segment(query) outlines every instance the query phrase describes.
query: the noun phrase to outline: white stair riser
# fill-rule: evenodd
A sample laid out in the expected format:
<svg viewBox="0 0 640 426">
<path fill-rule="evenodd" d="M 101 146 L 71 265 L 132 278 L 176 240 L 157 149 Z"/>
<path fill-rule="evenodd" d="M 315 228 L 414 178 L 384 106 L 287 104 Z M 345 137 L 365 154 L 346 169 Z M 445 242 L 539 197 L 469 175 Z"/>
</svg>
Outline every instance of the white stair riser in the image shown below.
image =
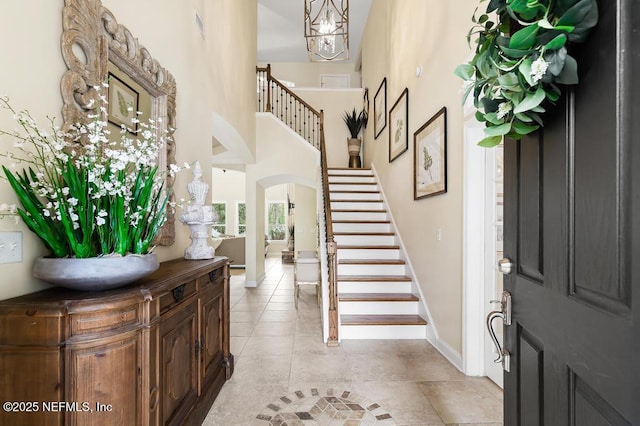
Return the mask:
<svg viewBox="0 0 640 426">
<path fill-rule="evenodd" d="M 384 208 L 382 199 L 375 202 L 359 202 L 331 201 L 331 209 L 334 210 L 380 210 Z"/>
<path fill-rule="evenodd" d="M 331 192 L 330 197 L 331 200 L 381 200 L 381 196 L 380 193 L 363 193 L 343 192 L 345 193 L 337 192 Z"/>
<path fill-rule="evenodd" d="M 354 175 L 352 176 L 329 176 L 329 183 L 347 182 L 350 183 L 371 183 L 376 182 L 374 176 L 360 176 Z"/>
<path fill-rule="evenodd" d="M 334 238 L 338 245 L 348 245 L 365 246 L 370 245 L 374 246 L 383 245 L 393 245 L 395 242 L 395 236 L 391 235 L 334 235 Z"/>
<path fill-rule="evenodd" d="M 360 302 L 340 301 L 339 310 L 340 314 L 360 314 L 389 315 L 418 314 L 418 301 L 408 302 Z"/>
<path fill-rule="evenodd" d="M 335 191 L 359 191 L 374 192 L 378 192 L 379 190 L 377 185 L 365 184 L 359 184 L 330 184 L 329 186 L 330 192 Z"/>
<path fill-rule="evenodd" d="M 411 282 L 352 282 L 342 281 L 338 283 L 338 290 L 342 293 L 411 293 Z"/>
<path fill-rule="evenodd" d="M 385 339 L 389 340 L 394 339 L 426 339 L 426 325 L 399 325 L 395 326 L 391 325 L 368 326 L 354 325 L 348 326 L 343 324 L 340 328 L 339 335 L 341 340 L 374 339 Z"/>
<path fill-rule="evenodd" d="M 332 224 L 333 232 L 354 232 L 361 233 L 390 232 L 390 223 L 358 223 L 360 222 L 352 223 L 339 223 L 335 222 Z"/>
<path fill-rule="evenodd" d="M 338 249 L 338 259 L 400 259 L 400 253 L 399 249 Z"/>
<path fill-rule="evenodd" d="M 355 169 L 328 169 L 328 173 L 330 176 L 333 175 L 341 175 L 345 174 L 352 175 L 360 175 L 371 176 L 372 174 L 371 170 Z"/>
<path fill-rule="evenodd" d="M 342 264 L 338 264 L 338 275 L 385 275 L 383 276 L 391 275 L 406 275 L 406 269 L 405 265 L 368 264 L 366 265 Z"/>
<path fill-rule="evenodd" d="M 332 212 L 332 220 L 350 220 L 373 221 L 383 221 L 388 220 L 387 212 L 356 212 L 358 211 L 350 212 Z"/>
</svg>

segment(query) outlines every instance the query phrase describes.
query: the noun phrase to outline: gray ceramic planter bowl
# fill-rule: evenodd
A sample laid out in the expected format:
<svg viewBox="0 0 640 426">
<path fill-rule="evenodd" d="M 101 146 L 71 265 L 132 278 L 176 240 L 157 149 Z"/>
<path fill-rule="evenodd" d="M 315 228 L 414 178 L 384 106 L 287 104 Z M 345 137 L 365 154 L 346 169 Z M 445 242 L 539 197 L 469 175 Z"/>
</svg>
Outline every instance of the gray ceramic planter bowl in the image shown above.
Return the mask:
<svg viewBox="0 0 640 426">
<path fill-rule="evenodd" d="M 158 269 L 159 264 L 155 253 L 143 255 L 109 256 L 82 259 L 70 258 L 39 258 L 35 261 L 32 272 L 33 276 L 44 281 L 63 287 L 83 291 L 94 291 L 105 290 L 120 287 L 130 283 Z"/>
</svg>

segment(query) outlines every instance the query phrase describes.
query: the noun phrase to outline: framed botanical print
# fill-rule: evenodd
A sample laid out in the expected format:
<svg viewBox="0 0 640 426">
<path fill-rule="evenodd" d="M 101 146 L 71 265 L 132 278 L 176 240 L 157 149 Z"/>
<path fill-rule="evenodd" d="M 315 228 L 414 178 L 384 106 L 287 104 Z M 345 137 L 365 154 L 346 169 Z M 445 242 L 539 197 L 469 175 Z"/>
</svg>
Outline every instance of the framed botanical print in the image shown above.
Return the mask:
<svg viewBox="0 0 640 426">
<path fill-rule="evenodd" d="M 408 92 L 408 88 L 405 88 L 394 104 L 389 113 L 389 162 L 392 162 L 402 154 L 408 150 L 408 118 L 409 110 L 408 101 L 409 97 Z"/>
<path fill-rule="evenodd" d="M 441 194 L 447 192 L 447 156 L 446 107 L 445 106 L 414 133 L 414 165 L 413 169 L 414 183 L 414 200 Z"/>
<path fill-rule="evenodd" d="M 363 127 L 366 128 L 368 123 L 369 115 L 369 92 L 368 88 L 365 88 L 363 98 L 363 106 L 362 110 L 363 114 Z"/>
<path fill-rule="evenodd" d="M 386 126 L 387 113 L 386 88 L 386 78 L 383 79 L 374 97 L 374 134 L 376 139 L 380 135 Z"/>
<path fill-rule="evenodd" d="M 110 72 L 108 75 L 109 86 L 108 91 L 108 121 L 119 127 L 123 125 L 132 132 L 137 131 L 137 124 L 131 120 L 137 117 L 139 94 L 136 90 L 123 81 L 114 74 Z"/>
</svg>

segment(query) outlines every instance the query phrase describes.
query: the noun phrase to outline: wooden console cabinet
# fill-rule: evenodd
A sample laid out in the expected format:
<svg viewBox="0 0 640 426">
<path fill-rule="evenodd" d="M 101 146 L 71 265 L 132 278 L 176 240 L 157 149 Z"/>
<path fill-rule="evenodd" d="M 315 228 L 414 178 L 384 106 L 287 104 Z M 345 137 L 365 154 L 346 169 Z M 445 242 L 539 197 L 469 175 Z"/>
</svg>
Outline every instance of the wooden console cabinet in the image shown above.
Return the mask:
<svg viewBox="0 0 640 426">
<path fill-rule="evenodd" d="M 200 425 L 225 381 L 232 376 L 234 364 L 229 348 L 229 270 L 226 256 L 209 260 L 177 260 L 162 263 L 158 271 L 134 284 L 115 290 L 91 293 L 55 288 L 11 299 L 0 301 L 0 403 L 5 404 L 0 412 L 0 425 L 176 425 L 181 424 Z"/>
</svg>

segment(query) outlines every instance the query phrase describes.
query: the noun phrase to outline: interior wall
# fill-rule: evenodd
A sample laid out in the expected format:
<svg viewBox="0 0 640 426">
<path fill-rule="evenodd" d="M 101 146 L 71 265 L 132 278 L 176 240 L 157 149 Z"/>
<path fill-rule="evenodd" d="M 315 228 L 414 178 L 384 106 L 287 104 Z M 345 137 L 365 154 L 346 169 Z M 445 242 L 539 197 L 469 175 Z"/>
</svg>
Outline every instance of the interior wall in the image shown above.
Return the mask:
<svg viewBox="0 0 640 426">
<path fill-rule="evenodd" d="M 350 88 L 361 88 L 361 72 L 356 70 L 354 63 L 332 62 L 304 62 L 300 63 L 278 62 L 270 63 L 272 76 L 281 81 L 288 81 L 294 83 L 295 87 L 310 88 L 321 88 L 321 75 L 326 74 L 350 75 Z M 267 63 L 259 63 L 258 66 L 262 67 L 266 67 Z"/>
<path fill-rule="evenodd" d="M 362 89 L 314 89 L 294 88 L 293 91 L 318 111 L 324 110 L 325 140 L 327 152 L 327 163 L 329 167 L 347 167 L 349 156 L 347 148 L 347 140 L 350 136 L 349 131 L 342 118 L 345 111 L 350 111 L 354 108 L 358 111 L 362 110 L 363 100 L 363 93 Z"/>
<path fill-rule="evenodd" d="M 256 163 L 246 165 L 247 223 L 253 223 L 258 222 L 258 213 L 265 210 L 254 210 L 260 208 L 260 202 L 264 207 L 264 189 L 277 184 L 292 183 L 303 184 L 310 187 L 316 187 L 316 178 L 319 165 L 319 152 L 300 137 L 292 130 L 270 113 L 256 113 L 256 131 L 258 141 L 256 155 Z M 247 231 L 246 242 L 247 251 L 246 280 L 246 286 L 256 286 L 264 276 L 264 219 L 257 224 L 255 233 L 250 227 Z M 262 224 L 262 229 L 257 228 Z"/>
<path fill-rule="evenodd" d="M 257 0 L 246 0 L 241 2 L 190 0 L 179 2 L 168 0 L 104 0 L 103 5 L 111 10 L 119 23 L 127 27 L 160 63 L 174 75 L 177 85 L 176 159 L 178 164 L 211 157 L 211 111 L 217 111 L 232 123 L 245 142 L 255 150 L 255 112 L 246 106 L 255 104 L 255 73 Z M 63 0 L 50 0 L 34 6 L 32 2 L 6 2 L 0 14 L 0 38 L 20 41 L 2 44 L 3 63 L 7 66 L 0 67 L 0 93 L 9 96 L 16 107 L 28 109 L 44 125 L 46 115 L 61 117 L 60 81 L 66 67 L 62 59 L 60 46 Z M 0 299 L 26 294 L 49 286 L 32 278 L 30 270 L 33 259 L 44 254 L 43 246 L 21 221 L 17 225 L 11 220 L 0 220 L 0 231 L 23 232 L 23 262 L 0 265 L 3 275 L 12 277 L 10 285 L 0 286 Z M 190 244 L 188 228 L 176 220 L 176 243 L 170 247 L 157 247 L 156 251 L 161 261 L 183 256 L 184 248 Z M 188 198 L 186 186 L 193 176 L 187 171 L 179 174 L 174 185 L 177 198 Z M 7 182 L 0 182 L 0 203 L 15 203 L 16 199 Z M 206 38 L 202 37 L 195 23 L 195 9 L 201 12 L 204 21 Z M 0 112 L 0 128 L 12 130 L 15 126 L 9 115 Z M 4 136 L 0 141 L 0 151 L 7 151 L 14 142 Z M 203 163 L 204 179 L 210 181 L 210 168 Z"/>
<path fill-rule="evenodd" d="M 318 243 L 317 232 L 317 218 L 316 189 L 303 185 L 295 185 L 295 248 L 296 252 L 303 250 L 317 250 Z"/>
<path fill-rule="evenodd" d="M 383 78 L 387 77 L 387 108 L 390 109 L 405 87 L 409 89 L 409 149 L 392 163 L 388 161 L 388 128 L 375 140 L 372 120 L 365 132 L 365 164 L 374 164 L 379 175 L 400 234 L 404 242 L 418 281 L 432 315 L 440 340 L 461 355 L 462 349 L 462 227 L 463 110 L 461 100 L 462 81 L 453 75 L 454 68 L 468 57 L 471 51 L 465 38 L 478 0 L 461 0 L 454 2 L 444 2 L 436 0 L 404 0 L 400 2 L 373 0 L 362 44 L 363 87 L 368 87 L 371 104 L 370 117 L 373 117 L 373 103 L 375 94 Z M 443 107 L 447 107 L 447 194 L 413 201 L 413 133 Z M 417 66 L 422 66 L 422 76 L 416 76 Z"/>
<path fill-rule="evenodd" d="M 246 177 L 244 172 L 217 168 L 213 168 L 212 173 L 212 190 L 211 192 L 212 202 L 226 202 L 227 235 L 237 235 L 237 203 L 241 202 L 245 202 L 246 195 L 245 188 L 245 183 Z"/>
</svg>

